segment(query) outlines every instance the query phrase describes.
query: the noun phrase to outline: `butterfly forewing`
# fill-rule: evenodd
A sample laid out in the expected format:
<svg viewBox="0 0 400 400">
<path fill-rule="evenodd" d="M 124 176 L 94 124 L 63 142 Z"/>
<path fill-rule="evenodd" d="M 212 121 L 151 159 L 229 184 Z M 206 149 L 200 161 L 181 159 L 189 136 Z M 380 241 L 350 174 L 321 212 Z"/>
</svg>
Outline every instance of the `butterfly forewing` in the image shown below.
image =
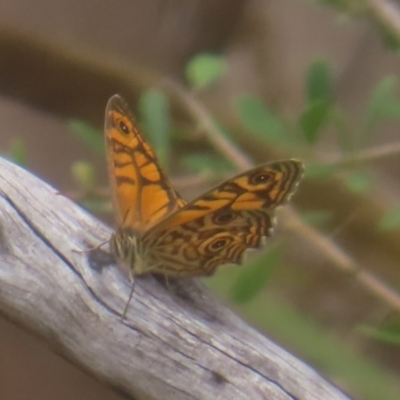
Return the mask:
<svg viewBox="0 0 400 400">
<path fill-rule="evenodd" d="M 158 163 L 153 150 L 145 140 L 126 104 L 120 96 L 116 95 L 109 100 L 106 110 L 105 125 L 106 152 L 113 202 L 118 228 L 127 228 L 137 232 L 142 232 L 167 215 L 182 207 L 185 203 L 171 185 Z"/>
<path fill-rule="evenodd" d="M 189 222 L 197 220 L 198 221 L 203 217 L 210 214 L 215 214 L 223 209 L 226 211 L 255 210 L 264 209 L 272 212 L 276 207 L 283 204 L 288 201 L 295 190 L 303 174 L 303 164 L 296 160 L 284 160 L 265 164 L 247 171 L 236 176 L 217 186 L 186 205 L 174 213 L 168 216 L 150 230 L 146 235 L 159 235 L 159 232 L 171 230 L 172 228 L 183 226 Z M 230 220 L 230 225 L 234 222 Z"/>
</svg>

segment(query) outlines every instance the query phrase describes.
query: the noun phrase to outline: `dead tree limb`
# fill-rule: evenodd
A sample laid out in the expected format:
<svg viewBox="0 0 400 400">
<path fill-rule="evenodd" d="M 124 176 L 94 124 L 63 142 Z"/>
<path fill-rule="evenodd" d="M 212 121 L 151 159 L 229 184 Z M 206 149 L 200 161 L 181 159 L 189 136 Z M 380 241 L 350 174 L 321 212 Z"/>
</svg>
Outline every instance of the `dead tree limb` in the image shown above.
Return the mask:
<svg viewBox="0 0 400 400">
<path fill-rule="evenodd" d="M 310 368 L 246 324 L 193 280 L 179 280 L 172 282 L 172 290 L 167 289 L 164 283 L 150 276 L 137 279 L 134 296 L 125 321 L 121 322 L 121 314 L 130 291 L 129 281 L 115 266 L 108 250 L 100 249 L 87 253 L 78 253 L 74 251 L 95 246 L 110 237 L 110 230 L 46 184 L 19 167 L 0 158 L 1 173 L 0 180 L 0 311 L 2 315 L 42 338 L 57 352 L 80 368 L 123 393 L 129 398 L 174 400 L 187 399 L 253 399 L 285 399 L 342 400 L 348 398 Z"/>
</svg>

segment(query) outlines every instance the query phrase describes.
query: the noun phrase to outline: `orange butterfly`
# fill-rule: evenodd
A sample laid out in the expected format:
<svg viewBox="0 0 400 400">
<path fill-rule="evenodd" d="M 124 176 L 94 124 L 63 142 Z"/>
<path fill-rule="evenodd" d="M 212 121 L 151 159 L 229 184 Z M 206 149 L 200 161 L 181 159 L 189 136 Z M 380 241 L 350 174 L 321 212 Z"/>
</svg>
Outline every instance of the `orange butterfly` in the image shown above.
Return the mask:
<svg viewBox="0 0 400 400">
<path fill-rule="evenodd" d="M 167 276 L 192 276 L 211 275 L 219 265 L 230 263 L 241 264 L 245 251 L 249 248 L 257 248 L 261 246 L 264 237 L 271 235 L 274 224 L 274 212 L 276 207 L 288 201 L 295 190 L 302 176 L 304 164 L 295 160 L 286 160 L 268 163 L 246 171 L 222 183 L 190 203 L 186 203 L 174 189 L 158 163 L 153 150 L 144 138 L 126 104 L 120 96 L 115 95 L 108 102 L 105 119 L 105 132 L 107 161 L 114 209 L 116 215 L 117 229 L 111 240 L 111 246 L 118 262 L 128 268 L 132 282 L 134 276 L 149 273 L 158 273 Z"/>
</svg>

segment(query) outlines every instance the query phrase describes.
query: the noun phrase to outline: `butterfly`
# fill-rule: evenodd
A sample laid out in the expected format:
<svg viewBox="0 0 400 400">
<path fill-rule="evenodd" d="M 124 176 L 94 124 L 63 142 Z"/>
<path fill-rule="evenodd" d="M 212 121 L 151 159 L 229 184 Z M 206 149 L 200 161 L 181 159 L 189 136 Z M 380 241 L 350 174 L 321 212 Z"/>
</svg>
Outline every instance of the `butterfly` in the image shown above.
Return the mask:
<svg viewBox="0 0 400 400">
<path fill-rule="evenodd" d="M 142 134 L 124 100 L 118 95 L 114 95 L 108 102 L 105 115 L 105 138 L 108 170 L 117 227 L 111 238 L 111 247 L 118 263 L 128 268 L 133 287 L 134 276 L 152 273 L 175 277 L 187 277 L 211 275 L 221 265 L 230 263 L 241 264 L 246 250 L 260 247 L 273 230 L 275 209 L 289 200 L 301 179 L 304 167 L 299 160 L 286 160 L 267 163 L 244 172 L 220 184 L 187 204 L 173 187 L 158 163 L 155 153 Z"/>
</svg>

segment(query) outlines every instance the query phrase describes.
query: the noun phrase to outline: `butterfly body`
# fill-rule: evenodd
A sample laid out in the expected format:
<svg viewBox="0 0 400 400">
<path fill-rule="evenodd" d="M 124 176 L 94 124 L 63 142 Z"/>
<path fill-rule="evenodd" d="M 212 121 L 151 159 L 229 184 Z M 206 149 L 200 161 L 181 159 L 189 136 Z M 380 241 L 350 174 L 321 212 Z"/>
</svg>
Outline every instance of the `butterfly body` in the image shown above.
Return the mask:
<svg viewBox="0 0 400 400">
<path fill-rule="evenodd" d="M 118 261 L 129 269 L 131 277 L 151 273 L 182 277 L 211 275 L 220 265 L 229 263 L 241 264 L 248 249 L 258 249 L 271 234 L 273 229 L 275 208 L 285 203 L 289 200 L 302 176 L 303 166 L 301 162 L 294 160 L 286 160 L 267 163 L 244 172 L 215 187 L 191 202 L 187 204 L 173 188 L 158 163 L 155 155 L 149 144 L 145 140 L 122 98 L 116 95 L 110 99 L 106 109 L 105 130 L 108 166 L 118 229 L 111 239 L 112 249 Z"/>
</svg>

